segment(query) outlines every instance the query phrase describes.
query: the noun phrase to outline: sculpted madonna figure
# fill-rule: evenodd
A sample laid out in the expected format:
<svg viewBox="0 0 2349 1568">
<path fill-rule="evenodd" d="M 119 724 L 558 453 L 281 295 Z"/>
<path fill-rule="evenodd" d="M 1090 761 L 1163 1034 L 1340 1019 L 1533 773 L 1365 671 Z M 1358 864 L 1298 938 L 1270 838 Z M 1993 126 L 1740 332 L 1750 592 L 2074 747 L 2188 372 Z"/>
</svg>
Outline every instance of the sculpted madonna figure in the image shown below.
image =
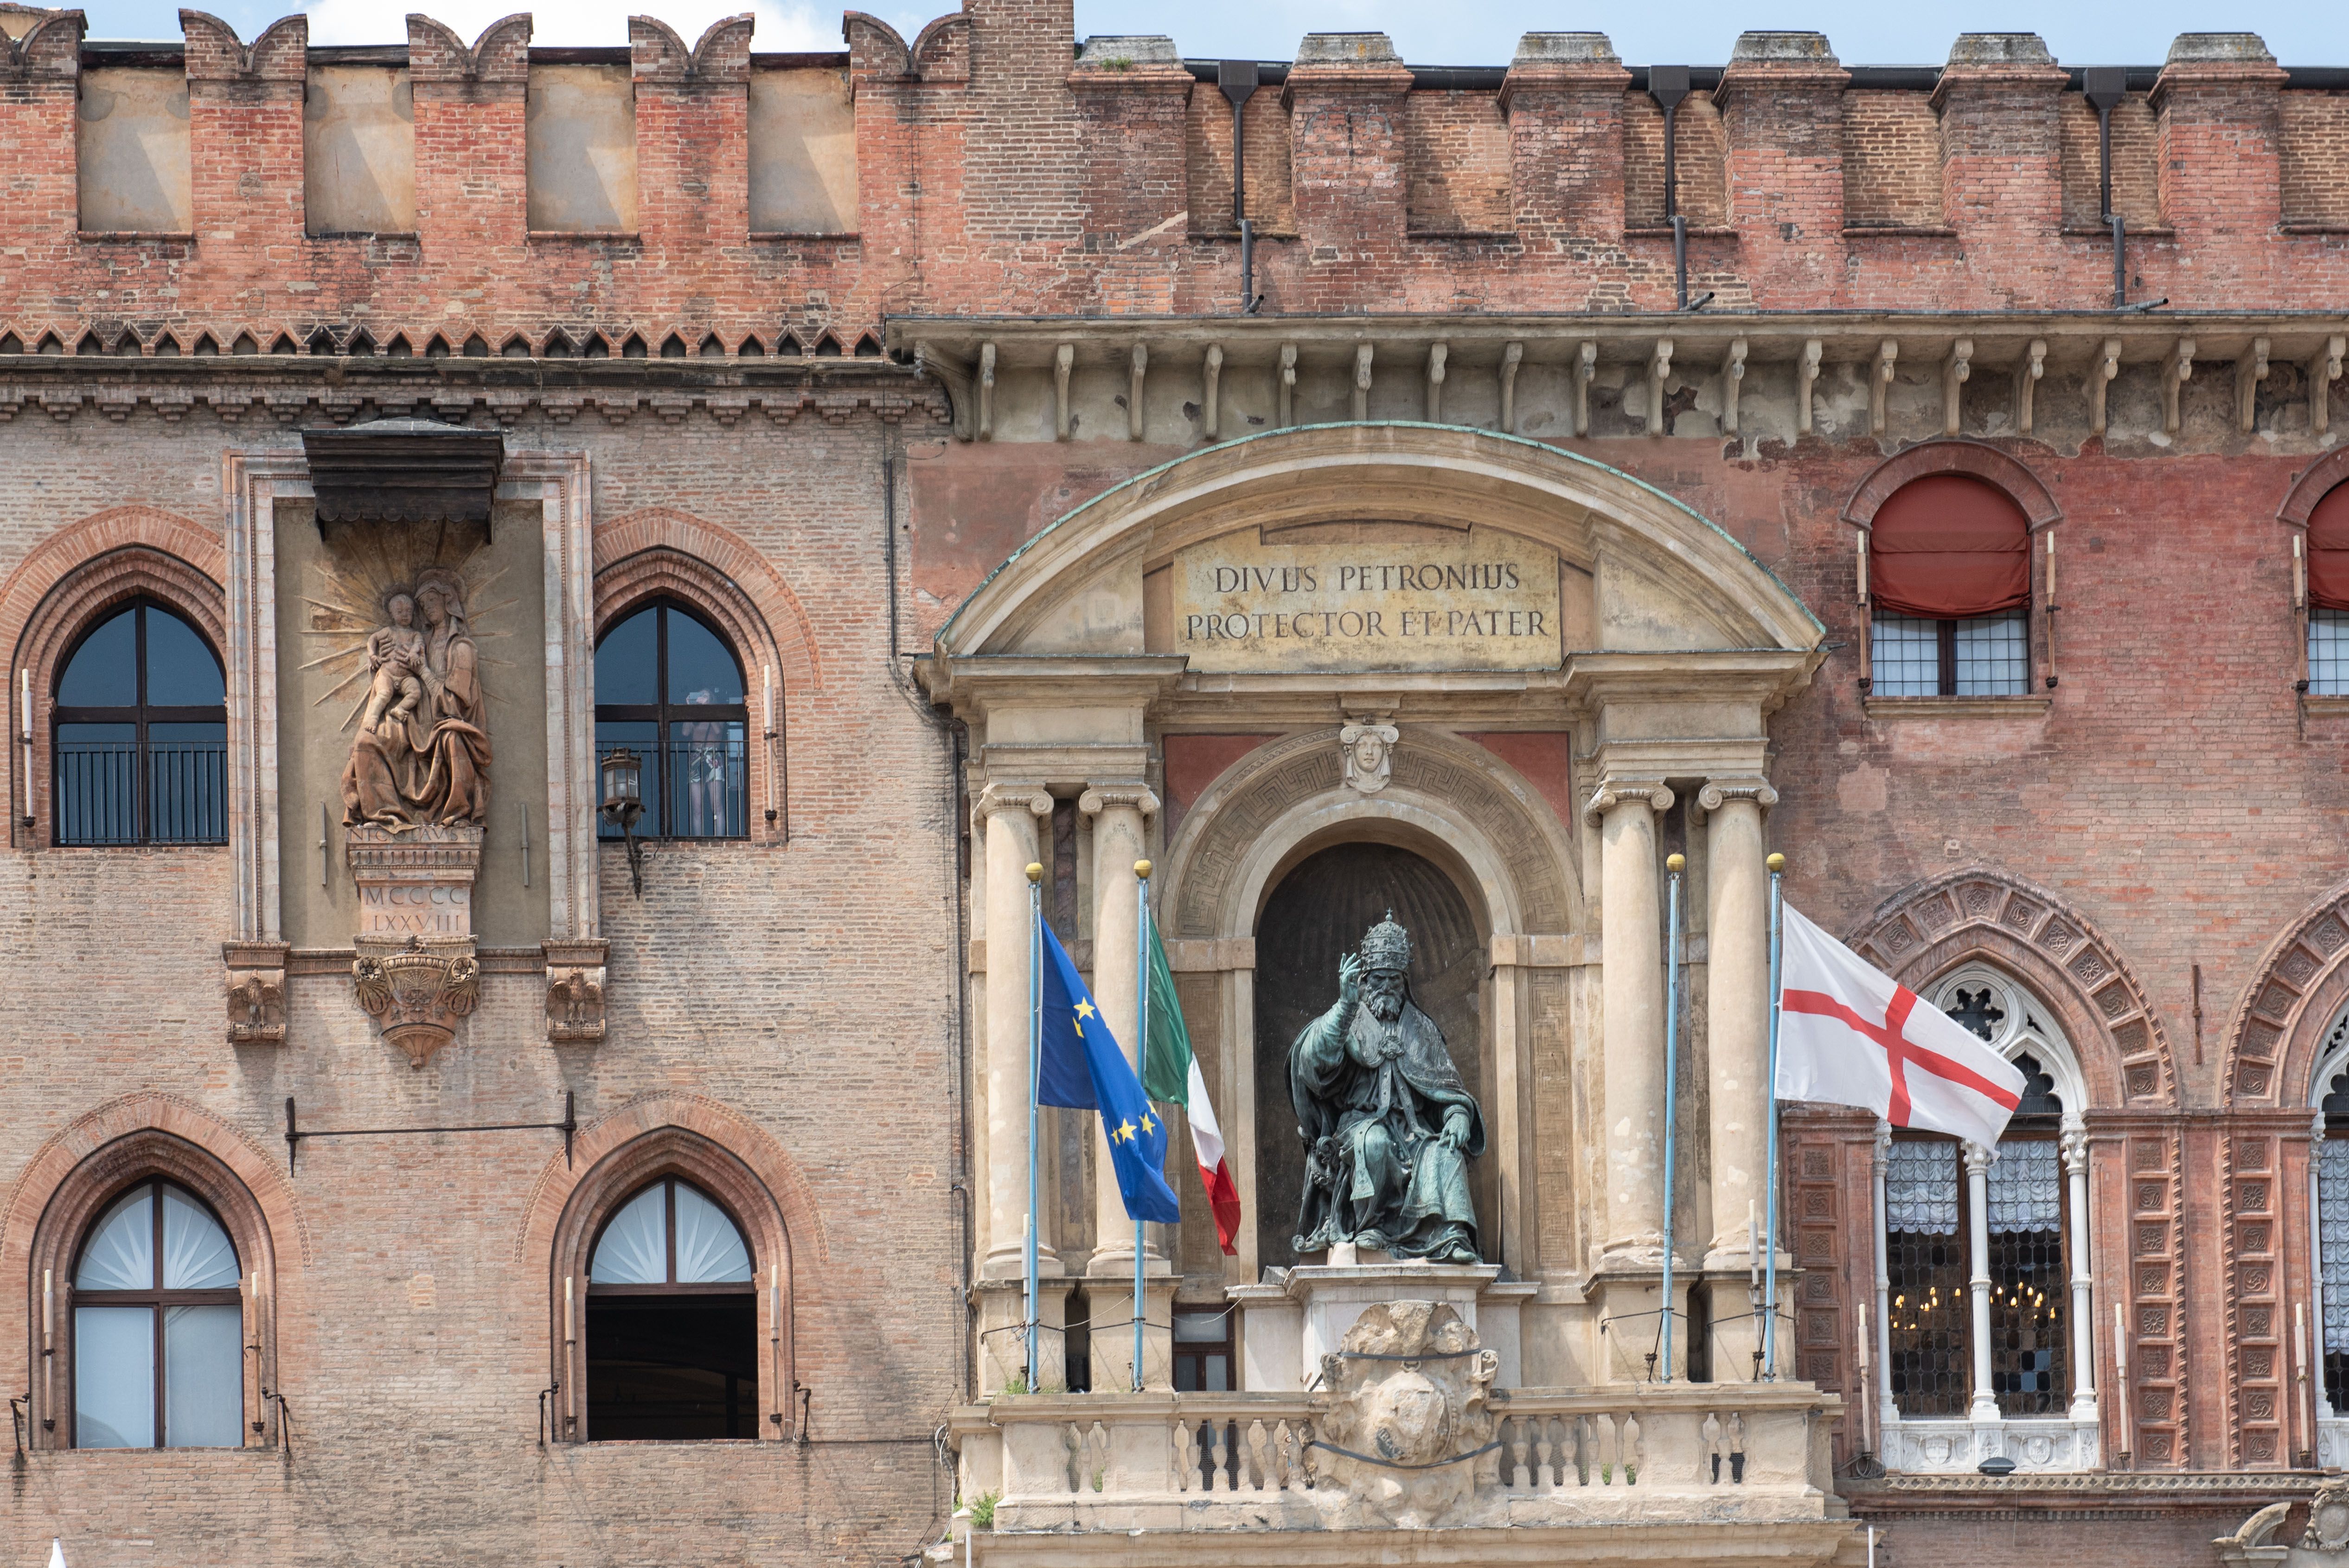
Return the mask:
<svg viewBox="0 0 2349 1568">
<path fill-rule="evenodd" d="M 491 748 L 486 731 L 478 647 L 468 628 L 460 580 L 452 573 L 435 568 L 419 574 L 412 597 L 416 614 L 422 622 L 420 656 L 405 663 L 421 689 L 419 701 L 367 702 L 342 780 L 346 825 L 370 823 L 398 831 L 427 826 L 480 825 L 486 817 Z M 388 657 L 401 645 L 396 636 L 384 644 Z"/>
<path fill-rule="evenodd" d="M 1345 1243 L 1405 1258 L 1469 1264 L 1478 1262 L 1476 1222 L 1465 1161 L 1484 1152 L 1485 1135 L 1479 1109 L 1462 1081 L 1435 1022 L 1409 999 L 1405 979 L 1411 952 L 1407 934 L 1390 917 L 1371 929 L 1358 952 L 1340 960 L 1339 1002 L 1301 1033 L 1288 1054 L 1292 1099 L 1308 1151 L 1305 1189 L 1295 1244 L 1299 1254 Z"/>
</svg>

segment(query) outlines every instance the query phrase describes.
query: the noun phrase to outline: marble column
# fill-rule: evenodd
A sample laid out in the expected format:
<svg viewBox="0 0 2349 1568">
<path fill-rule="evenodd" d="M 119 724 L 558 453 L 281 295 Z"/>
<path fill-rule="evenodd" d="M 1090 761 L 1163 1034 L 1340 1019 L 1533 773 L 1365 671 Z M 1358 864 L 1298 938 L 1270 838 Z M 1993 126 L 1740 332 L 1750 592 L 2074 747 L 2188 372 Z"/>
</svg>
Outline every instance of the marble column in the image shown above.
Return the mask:
<svg viewBox="0 0 2349 1568">
<path fill-rule="evenodd" d="M 1764 865 L 1763 810 L 1776 800 L 1775 791 L 1759 779 L 1712 781 L 1698 795 L 1708 816 L 1707 1037 L 1711 1191 L 1713 1230 L 1706 1268 L 1744 1268 L 1748 1264 L 1748 1216 L 1766 1210 L 1768 1086 L 1768 874 Z"/>
<path fill-rule="evenodd" d="M 1025 784 L 988 784 L 973 805 L 974 815 L 983 821 L 986 849 L 986 1120 L 988 1142 L 987 1233 L 982 1273 L 993 1278 L 1018 1278 L 1023 1274 L 1029 1171 L 1030 885 L 1025 868 L 1039 858 L 1038 818 L 1049 818 L 1052 799 L 1041 787 Z M 1057 1271 L 1057 1261 L 1048 1238 L 1040 1238 L 1040 1259 Z"/>
<path fill-rule="evenodd" d="M 1971 1264 L 1972 1393 L 1969 1411 L 1971 1421 L 1992 1424 L 2001 1418 L 1992 1382 L 1991 1296 L 1992 1282 L 1989 1276 L 1987 1211 L 1987 1170 L 1995 1154 L 1990 1149 L 1970 1141 L 1962 1146 L 1967 1185 Z"/>
<path fill-rule="evenodd" d="M 1146 819 L 1159 809 L 1156 796 L 1140 784 L 1094 785 L 1080 798 L 1079 810 L 1095 818 L 1092 835 L 1095 909 L 1092 990 L 1103 1017 L 1130 1063 L 1139 1070 L 1141 1044 L 1138 1033 L 1140 995 L 1138 882 L 1133 865 L 1147 855 Z M 1134 1230 L 1114 1180 L 1109 1150 L 1097 1116 L 1094 1119 L 1095 1246 L 1087 1274 L 1131 1279 Z"/>
<path fill-rule="evenodd" d="M 2085 1128 L 2075 1126 L 2062 1130 L 2059 1143 L 2069 1190 L 2069 1210 L 2065 1238 L 2071 1288 L 2070 1342 L 2074 1387 L 2069 1417 L 2075 1422 L 2094 1425 L 2098 1418 L 2095 1377 L 2094 1315 L 2088 1222 L 2088 1152 Z"/>
<path fill-rule="evenodd" d="M 1874 1223 L 1874 1313 L 1875 1353 L 1870 1362 L 1878 1387 L 1873 1396 L 1878 1401 L 1877 1447 L 1880 1457 L 1885 1447 L 1882 1434 L 1888 1426 L 1897 1424 L 1900 1418 L 1894 1399 L 1889 1356 L 1889 1304 L 1888 1170 L 1892 1130 L 1889 1121 L 1878 1119 L 1872 1145 L 1871 1159 Z"/>
<path fill-rule="evenodd" d="M 1603 1069 L 1607 1208 L 1601 1267 L 1641 1269 L 1660 1266 L 1664 1194 L 1662 1162 L 1664 986 L 1660 869 L 1655 815 L 1673 804 L 1673 793 L 1661 782 L 1609 782 L 1596 790 L 1588 810 L 1601 820 Z"/>
</svg>

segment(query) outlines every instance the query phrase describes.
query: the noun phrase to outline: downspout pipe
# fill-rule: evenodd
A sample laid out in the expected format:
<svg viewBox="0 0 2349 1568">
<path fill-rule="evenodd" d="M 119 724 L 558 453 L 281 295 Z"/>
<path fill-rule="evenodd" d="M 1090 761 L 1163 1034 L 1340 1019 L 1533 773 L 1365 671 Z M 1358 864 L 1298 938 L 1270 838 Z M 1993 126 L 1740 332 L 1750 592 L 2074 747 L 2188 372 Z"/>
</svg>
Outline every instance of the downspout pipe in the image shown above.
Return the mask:
<svg viewBox="0 0 2349 1568">
<path fill-rule="evenodd" d="M 1217 67 L 1218 88 L 1233 107 L 1233 217 L 1241 239 L 1241 306 L 1243 315 L 1256 315 L 1260 302 L 1253 288 L 1253 227 L 1245 209 L 1245 106 L 1259 87 L 1259 63 L 1247 60 L 1224 60 Z"/>
<path fill-rule="evenodd" d="M 2114 210 L 2112 200 L 2111 116 L 2126 93 L 2126 71 L 2120 67 L 2090 67 L 2083 71 L 2084 96 L 2097 113 L 2099 124 L 2100 217 L 2111 233 L 2113 244 L 2112 309 L 2124 309 L 2127 304 L 2126 220 Z"/>
<path fill-rule="evenodd" d="M 1686 218 L 1678 208 L 1676 170 L 1676 116 L 1678 108 L 1691 92 L 1691 71 L 1686 66 L 1651 66 L 1648 72 L 1648 93 L 1662 110 L 1664 153 L 1664 211 L 1673 235 L 1677 308 L 1685 311 L 1689 306 Z"/>
</svg>

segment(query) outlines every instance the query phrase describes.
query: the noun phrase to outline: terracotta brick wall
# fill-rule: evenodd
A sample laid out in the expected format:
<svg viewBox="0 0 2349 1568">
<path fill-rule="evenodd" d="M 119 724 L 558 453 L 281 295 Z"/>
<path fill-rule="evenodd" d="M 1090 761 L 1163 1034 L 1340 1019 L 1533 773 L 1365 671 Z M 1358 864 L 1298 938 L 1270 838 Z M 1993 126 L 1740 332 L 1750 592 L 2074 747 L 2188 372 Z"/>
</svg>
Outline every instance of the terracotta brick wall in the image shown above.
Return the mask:
<svg viewBox="0 0 2349 1568">
<path fill-rule="evenodd" d="M 2349 227 L 2349 93 L 2292 91 L 2280 95 L 2281 168 L 2283 220 L 2287 222 Z"/>
<path fill-rule="evenodd" d="M 1680 105 L 1674 116 L 1675 170 L 1678 206 L 1692 228 L 1722 227 L 1728 222 L 1724 171 L 1725 147 L 1720 113 L 1710 92 L 1693 92 Z M 1653 98 L 1643 93 L 1627 93 L 1623 98 L 1624 200 L 1627 226 L 1637 228 L 1664 225 L 1663 116 Z"/>
<path fill-rule="evenodd" d="M 1232 220 L 1232 165 L 1231 107 L 1219 89 L 1211 83 L 1196 86 L 1189 95 L 1185 129 L 1190 231 L 1198 233 L 1237 233 Z M 1247 106 L 1244 131 L 1247 169 L 1247 210 L 1259 239 L 1268 234 L 1293 235 L 1297 227 L 1290 181 L 1290 119 L 1278 87 L 1260 87 Z"/>
<path fill-rule="evenodd" d="M 1413 91 L 1405 102 L 1408 191 L 1405 222 L 1410 232 L 1495 232 L 1511 229 L 1510 156 L 1507 129 L 1494 94 L 1454 90 Z"/>
<path fill-rule="evenodd" d="M 2112 203 L 2131 233 L 2158 226 L 2161 221 L 2158 181 L 2158 121 L 2146 94 L 2127 94 L 2112 112 Z M 2100 227 L 2100 152 L 2098 116 L 2079 93 L 2064 93 L 2059 106 L 2064 193 L 2063 220 L 2065 230 L 2087 230 Z"/>
<path fill-rule="evenodd" d="M 1846 95 L 1844 108 L 1844 183 L 1846 224 L 1849 227 L 1933 228 L 1943 224 L 1940 120 L 1922 93 L 1855 90 Z"/>
</svg>

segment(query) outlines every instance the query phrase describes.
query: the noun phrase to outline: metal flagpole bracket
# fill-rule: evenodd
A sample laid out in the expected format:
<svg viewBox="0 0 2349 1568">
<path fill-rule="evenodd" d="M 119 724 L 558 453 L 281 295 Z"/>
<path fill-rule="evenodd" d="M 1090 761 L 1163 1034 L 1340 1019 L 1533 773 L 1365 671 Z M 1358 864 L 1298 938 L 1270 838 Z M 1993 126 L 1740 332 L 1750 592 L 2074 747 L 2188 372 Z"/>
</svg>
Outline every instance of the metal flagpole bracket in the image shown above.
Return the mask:
<svg viewBox="0 0 2349 1568">
<path fill-rule="evenodd" d="M 563 1119 L 545 1123 L 479 1124 L 382 1128 L 304 1129 L 298 1125 L 295 1099 L 290 1096 L 284 1101 L 289 1175 L 295 1168 L 300 1142 L 316 1139 L 528 1130 L 560 1130 L 563 1134 L 566 1170 L 571 1167 L 574 1138 L 577 1128 L 574 1091 L 565 1090 Z"/>
</svg>

